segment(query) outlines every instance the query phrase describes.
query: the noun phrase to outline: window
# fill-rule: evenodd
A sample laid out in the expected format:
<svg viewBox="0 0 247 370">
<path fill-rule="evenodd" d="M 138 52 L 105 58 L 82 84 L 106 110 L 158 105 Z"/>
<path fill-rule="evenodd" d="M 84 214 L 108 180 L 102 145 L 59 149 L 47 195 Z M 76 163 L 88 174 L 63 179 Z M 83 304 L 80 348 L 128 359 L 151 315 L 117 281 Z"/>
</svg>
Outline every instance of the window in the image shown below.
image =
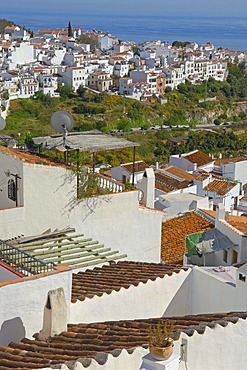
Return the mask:
<svg viewBox="0 0 247 370">
<path fill-rule="evenodd" d="M 227 263 L 228 257 L 228 252 L 229 251 L 225 250 L 223 252 L 223 260 L 226 264 Z"/>
<path fill-rule="evenodd" d="M 240 272 L 239 274 L 239 280 L 243 281 L 244 283 L 246 280 L 246 276 L 241 274 Z"/>
<path fill-rule="evenodd" d="M 127 179 L 125 174 L 124 176 L 123 174 L 122 179 L 122 183 L 125 184 Z"/>
<path fill-rule="evenodd" d="M 16 201 L 17 197 L 17 191 L 15 181 L 12 179 L 11 178 L 8 182 L 8 198 L 14 201 Z"/>
<path fill-rule="evenodd" d="M 238 254 L 233 248 L 232 253 L 232 264 L 238 263 L 237 262 L 238 258 Z"/>
</svg>

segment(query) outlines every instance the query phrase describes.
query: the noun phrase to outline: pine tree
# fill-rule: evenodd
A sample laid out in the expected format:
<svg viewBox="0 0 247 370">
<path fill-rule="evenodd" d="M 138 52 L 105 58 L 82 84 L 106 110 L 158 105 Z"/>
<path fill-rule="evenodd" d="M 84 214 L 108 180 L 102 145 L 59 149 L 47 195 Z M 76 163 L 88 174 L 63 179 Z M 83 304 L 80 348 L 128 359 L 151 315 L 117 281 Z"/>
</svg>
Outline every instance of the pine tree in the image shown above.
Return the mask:
<svg viewBox="0 0 247 370">
<path fill-rule="evenodd" d="M 73 35 L 72 27 L 70 22 L 69 20 L 68 27 L 68 37 L 74 36 Z"/>
</svg>

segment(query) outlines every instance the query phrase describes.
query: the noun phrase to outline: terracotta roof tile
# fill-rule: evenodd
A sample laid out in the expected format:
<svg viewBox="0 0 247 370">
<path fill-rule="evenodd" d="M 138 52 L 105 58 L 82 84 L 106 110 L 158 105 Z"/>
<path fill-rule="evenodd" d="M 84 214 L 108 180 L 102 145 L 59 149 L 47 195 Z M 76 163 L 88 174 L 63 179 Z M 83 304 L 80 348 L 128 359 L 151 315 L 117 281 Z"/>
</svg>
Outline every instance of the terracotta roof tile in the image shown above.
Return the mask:
<svg viewBox="0 0 247 370">
<path fill-rule="evenodd" d="M 183 170 L 173 166 L 170 166 L 166 168 L 165 171 L 170 173 L 182 179 L 184 179 L 190 182 L 191 182 L 197 177 Z"/>
<path fill-rule="evenodd" d="M 155 188 L 156 188 L 167 193 L 175 190 L 180 189 L 186 188 L 189 184 L 190 182 L 186 180 L 182 179 L 180 181 L 167 174 L 166 174 L 163 172 L 155 172 Z"/>
<path fill-rule="evenodd" d="M 227 158 L 217 159 L 215 161 L 215 165 L 219 166 L 223 164 L 231 163 L 235 163 L 247 160 L 247 156 L 240 156 L 238 157 Z"/>
<path fill-rule="evenodd" d="M 186 250 L 185 237 L 190 234 L 210 229 L 214 227 L 209 221 L 205 219 L 201 216 L 194 212 L 187 212 L 181 216 L 173 218 L 165 222 L 163 222 L 162 227 L 161 254 L 162 260 L 166 263 L 178 263 L 183 264 L 183 255 Z"/>
<path fill-rule="evenodd" d="M 225 180 L 221 180 L 215 179 L 207 185 L 204 189 L 206 191 L 214 192 L 220 195 L 224 195 L 226 194 L 238 184 L 235 182 Z"/>
<path fill-rule="evenodd" d="M 140 162 L 135 162 L 134 171 L 137 172 L 144 172 L 146 168 L 150 167 L 144 162 L 142 161 L 138 161 Z M 128 172 L 132 173 L 133 171 L 133 163 L 129 163 L 125 164 L 122 164 L 121 167 L 124 167 Z"/>
<path fill-rule="evenodd" d="M 120 262 L 107 265 L 82 272 L 73 275 L 72 286 L 72 303 L 79 299 L 81 301 L 87 298 L 91 298 L 96 295 L 101 297 L 103 293 L 110 293 L 113 291 L 118 291 L 122 288 L 128 288 L 132 285 L 136 286 L 141 282 L 145 283 L 149 280 L 155 280 L 159 277 L 163 277 L 166 275 L 170 275 L 173 273 L 178 273 L 181 269 L 181 267 L 171 266 L 162 264 L 130 261 L 120 261 Z"/>
<path fill-rule="evenodd" d="M 244 234 L 247 235 L 247 217 L 243 215 L 241 216 L 228 215 L 227 218 L 226 222 L 233 227 Z M 211 210 L 205 210 L 203 209 L 202 211 L 207 214 L 215 218 L 216 218 L 216 212 Z"/>
<path fill-rule="evenodd" d="M 32 369 L 38 369 L 46 367 L 55 367 L 59 364 L 63 364 L 70 361 L 70 368 L 72 363 L 78 360 L 87 367 L 88 359 L 94 359 L 103 366 L 107 360 L 107 355 L 117 349 L 121 351 L 121 349 L 131 350 L 137 347 L 142 347 L 147 348 L 148 342 L 147 329 L 152 325 L 157 325 L 160 321 L 173 320 L 175 324 L 173 338 L 178 341 L 181 331 L 191 336 L 196 332 L 203 334 L 208 326 L 213 329 L 218 325 L 225 327 L 230 323 L 236 324 L 240 318 L 246 320 L 247 316 L 247 312 L 234 312 L 232 313 L 204 314 L 159 318 L 115 321 L 84 324 L 72 324 L 68 325 L 68 331 L 64 332 L 60 335 L 51 338 L 46 342 L 37 339 L 35 340 L 24 339 L 20 342 L 13 342 L 7 347 L 0 347 L 0 366 L 1 370 L 17 369 L 21 370 Z"/>
<path fill-rule="evenodd" d="M 196 151 L 196 152 L 190 154 L 184 155 L 184 159 L 185 158 L 189 161 L 193 163 L 197 163 L 198 168 L 199 167 L 215 161 L 206 154 L 200 151 Z"/>
<path fill-rule="evenodd" d="M 32 154 L 32 153 L 17 149 L 9 148 L 1 146 L 0 147 L 0 152 L 1 152 L 5 154 L 16 158 L 26 163 L 33 164 L 50 165 L 54 166 L 65 167 L 65 165 L 50 158 L 43 156 L 45 155 Z"/>
</svg>

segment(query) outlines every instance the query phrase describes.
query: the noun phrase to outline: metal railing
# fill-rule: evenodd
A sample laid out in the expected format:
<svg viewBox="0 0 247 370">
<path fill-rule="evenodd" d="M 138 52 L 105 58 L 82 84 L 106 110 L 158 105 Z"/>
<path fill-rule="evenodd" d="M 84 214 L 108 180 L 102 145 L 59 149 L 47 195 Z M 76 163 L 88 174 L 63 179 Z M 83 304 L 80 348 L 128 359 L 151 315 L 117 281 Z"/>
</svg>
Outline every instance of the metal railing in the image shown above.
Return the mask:
<svg viewBox="0 0 247 370">
<path fill-rule="evenodd" d="M 22 251 L 18 248 L 0 239 L 0 259 L 4 262 L 14 270 L 26 276 L 30 276 L 50 271 L 53 271 L 55 264 L 51 262 L 46 263 L 34 257 L 29 254 Z"/>
</svg>

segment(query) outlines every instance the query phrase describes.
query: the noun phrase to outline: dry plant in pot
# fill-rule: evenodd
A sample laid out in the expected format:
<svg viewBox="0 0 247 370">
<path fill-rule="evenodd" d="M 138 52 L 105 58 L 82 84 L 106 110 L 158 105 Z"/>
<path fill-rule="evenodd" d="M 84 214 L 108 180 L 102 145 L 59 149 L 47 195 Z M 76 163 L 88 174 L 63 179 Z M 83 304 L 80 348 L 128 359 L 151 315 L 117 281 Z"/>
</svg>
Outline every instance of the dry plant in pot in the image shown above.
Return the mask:
<svg viewBox="0 0 247 370">
<path fill-rule="evenodd" d="M 157 360 L 166 360 L 172 355 L 173 351 L 173 346 L 174 346 L 172 337 L 174 329 L 174 321 L 169 320 L 165 321 L 161 321 L 156 325 L 152 325 L 148 330 L 149 349 L 152 357 Z"/>
</svg>

